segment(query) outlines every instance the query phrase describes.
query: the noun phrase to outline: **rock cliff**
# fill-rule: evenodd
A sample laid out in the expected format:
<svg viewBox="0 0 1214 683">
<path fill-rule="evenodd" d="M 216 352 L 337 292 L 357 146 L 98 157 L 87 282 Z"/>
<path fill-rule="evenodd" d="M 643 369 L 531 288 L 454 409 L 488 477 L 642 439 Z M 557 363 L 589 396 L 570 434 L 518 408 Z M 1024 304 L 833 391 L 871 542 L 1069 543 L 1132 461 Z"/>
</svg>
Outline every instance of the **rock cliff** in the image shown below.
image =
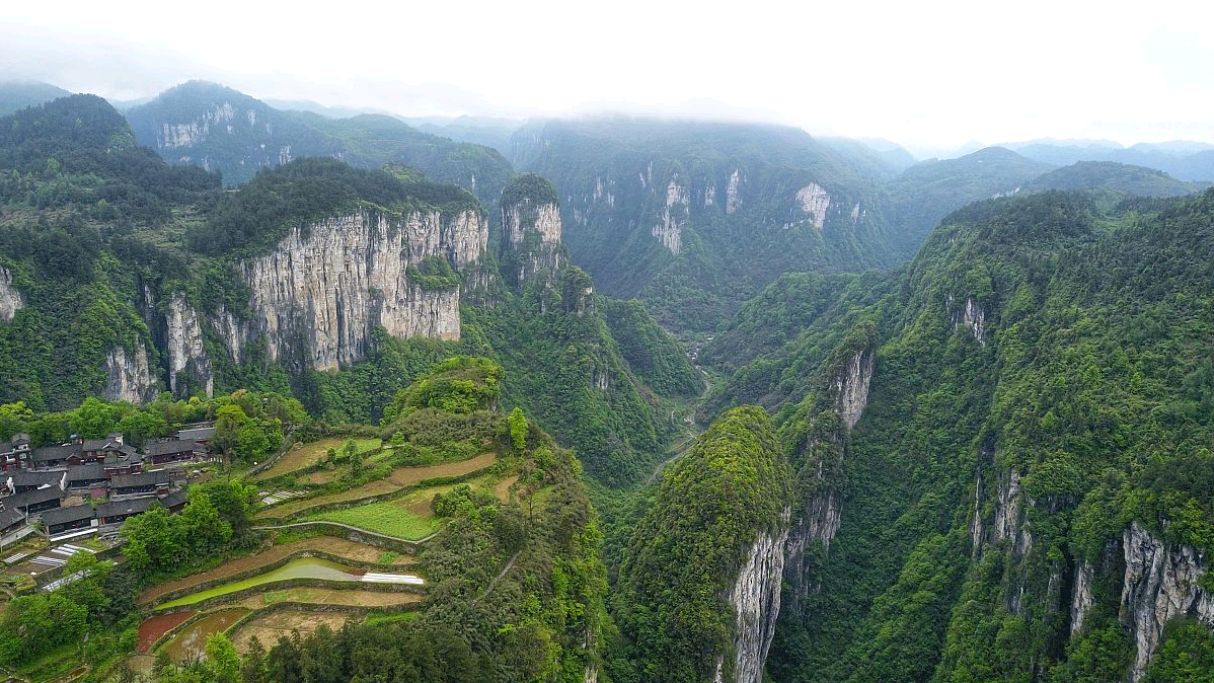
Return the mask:
<svg viewBox="0 0 1214 683">
<path fill-rule="evenodd" d="M 173 294 L 168 300 L 164 315 L 164 351 L 167 361 L 168 386 L 174 396 L 183 397 L 201 390 L 209 397 L 214 392 L 214 378 L 211 362 L 205 350 L 203 332 L 199 314 L 188 302 L 183 294 L 179 292 Z"/>
<path fill-rule="evenodd" d="M 734 667 L 732 681 L 739 683 L 761 683 L 767 656 L 775 630 L 780 607 L 781 587 L 785 561 L 784 549 L 789 535 L 788 522 L 791 509 L 785 508 L 782 516 L 783 524 L 777 533 L 762 532 L 749 549 L 738 576 L 727 597 L 735 612 L 735 628 L 733 642 Z M 717 666 L 716 681 L 723 682 L 723 661 Z"/>
<path fill-rule="evenodd" d="M 658 222 L 652 226 L 651 233 L 665 248 L 675 255 L 680 253 L 682 246 L 682 234 L 689 221 L 690 196 L 686 187 L 680 183 L 678 178 L 672 178 L 669 182 L 666 189 L 665 203 L 660 214 Z"/>
<path fill-rule="evenodd" d="M 567 260 L 562 243 L 562 226 L 559 206 L 555 191 L 547 181 L 535 175 L 526 175 L 514 180 L 504 191 L 501 204 L 503 238 L 500 247 L 499 259 L 508 282 L 517 287 L 544 274 L 549 277 L 555 274 Z M 596 195 L 602 192 L 601 181 L 596 188 Z"/>
<path fill-rule="evenodd" d="M 240 269 L 251 293 L 247 338 L 265 338 L 269 361 L 281 360 L 311 369 L 332 369 L 361 360 L 368 350 L 375 327 L 383 327 L 392 337 L 423 337 L 454 340 L 460 337 L 459 286 L 434 287 L 412 271 L 428 258 L 443 258 L 457 269 L 479 261 L 488 241 L 487 223 L 472 209 L 447 216 L 437 211 L 413 212 L 403 216 L 391 216 L 366 209 L 294 229 L 271 253 L 242 263 Z"/>
<path fill-rule="evenodd" d="M 12 284 L 12 274 L 6 269 L 0 266 L 0 321 L 6 322 L 11 321 L 17 311 L 24 307 L 24 300 L 21 294 Z"/>
<path fill-rule="evenodd" d="M 1189 616 L 1214 629 L 1214 594 L 1198 582 L 1208 570 L 1208 559 L 1203 552 L 1189 546 L 1166 544 L 1135 522 L 1123 534 L 1122 543 L 1125 565 L 1121 599 L 1121 620 L 1129 629 L 1135 644 L 1136 654 L 1129 678 L 1136 682 L 1144 676 L 1158 645 L 1165 626 L 1172 618 Z"/>
<path fill-rule="evenodd" d="M 137 405 L 152 400 L 155 396 L 157 387 L 151 371 L 146 348 L 139 342 L 132 353 L 122 346 L 116 346 L 108 352 L 105 364 L 107 379 L 103 394 L 107 400 L 126 401 Z"/>
<path fill-rule="evenodd" d="M 794 603 L 799 603 L 815 585 L 811 572 L 810 551 L 815 545 L 827 550 L 841 525 L 841 502 L 839 493 L 832 481 L 832 473 L 841 463 L 845 456 L 847 436 L 859 421 L 867 404 L 869 391 L 875 368 L 875 352 L 871 347 L 851 353 L 829 382 L 826 415 L 818 415 L 814 420 L 830 420 L 833 413 L 843 428 L 838 431 L 826 430 L 811 438 L 800 474 L 806 494 L 786 543 L 787 569 L 786 574 Z"/>
</svg>

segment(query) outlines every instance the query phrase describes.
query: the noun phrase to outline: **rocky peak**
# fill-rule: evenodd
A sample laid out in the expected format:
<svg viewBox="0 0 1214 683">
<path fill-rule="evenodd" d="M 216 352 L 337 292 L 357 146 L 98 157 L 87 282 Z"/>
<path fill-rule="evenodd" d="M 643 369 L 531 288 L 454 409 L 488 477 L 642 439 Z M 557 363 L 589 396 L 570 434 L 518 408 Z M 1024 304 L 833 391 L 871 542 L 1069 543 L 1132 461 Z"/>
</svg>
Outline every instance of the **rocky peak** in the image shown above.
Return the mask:
<svg viewBox="0 0 1214 683">
<path fill-rule="evenodd" d="M 558 270 L 566 259 L 561 242 L 562 228 L 560 210 L 555 190 L 548 181 L 533 173 L 515 178 L 503 192 L 501 207 L 504 237 L 501 244 L 499 258 L 510 282 L 517 287 L 545 272 L 550 275 Z M 596 197 L 603 190 L 600 180 L 596 188 Z"/>
<path fill-rule="evenodd" d="M 0 267 L 0 321 L 8 322 L 12 320 L 18 310 L 24 307 L 24 300 L 21 294 L 13 285 L 11 272 L 4 267 Z"/>
</svg>

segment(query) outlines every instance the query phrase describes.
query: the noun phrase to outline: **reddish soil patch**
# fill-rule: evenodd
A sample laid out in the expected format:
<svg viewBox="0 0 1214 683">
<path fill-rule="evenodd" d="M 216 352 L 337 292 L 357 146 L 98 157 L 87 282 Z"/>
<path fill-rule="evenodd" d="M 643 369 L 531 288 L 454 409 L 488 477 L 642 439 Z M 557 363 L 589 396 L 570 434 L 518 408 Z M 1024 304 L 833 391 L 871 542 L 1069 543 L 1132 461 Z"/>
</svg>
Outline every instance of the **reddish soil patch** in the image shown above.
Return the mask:
<svg viewBox="0 0 1214 683">
<path fill-rule="evenodd" d="M 184 611 L 151 617 L 142 622 L 138 629 L 136 650 L 140 653 L 146 653 L 157 640 L 171 629 L 183 623 L 196 613 L 192 611 Z"/>
</svg>

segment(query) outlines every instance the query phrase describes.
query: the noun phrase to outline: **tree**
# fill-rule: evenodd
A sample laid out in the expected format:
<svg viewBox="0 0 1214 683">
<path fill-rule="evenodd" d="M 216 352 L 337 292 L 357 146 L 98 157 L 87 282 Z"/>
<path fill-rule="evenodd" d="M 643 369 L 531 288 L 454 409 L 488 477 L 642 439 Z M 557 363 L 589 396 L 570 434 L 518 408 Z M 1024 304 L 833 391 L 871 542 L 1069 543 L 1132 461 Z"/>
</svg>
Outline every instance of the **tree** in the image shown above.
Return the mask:
<svg viewBox="0 0 1214 683">
<path fill-rule="evenodd" d="M 28 430 L 28 425 L 34 415 L 32 410 L 27 407 L 24 401 L 17 402 L 0 405 L 0 440 L 8 440 L 16 433 Z"/>
<path fill-rule="evenodd" d="M 208 637 L 205 649 L 207 657 L 206 666 L 215 683 L 241 683 L 242 677 L 241 659 L 228 637 L 222 633 L 215 633 Z"/>
<path fill-rule="evenodd" d="M 212 443 L 223 453 L 230 454 L 237 449 L 241 429 L 251 421 L 247 414 L 237 405 L 226 405 L 219 408 L 216 414 L 215 434 Z"/>
<path fill-rule="evenodd" d="M 362 472 L 363 466 L 363 456 L 359 451 L 356 444 L 353 440 L 347 440 L 343 447 L 343 452 L 345 459 L 349 462 L 352 475 L 356 477 Z"/>
<path fill-rule="evenodd" d="M 511 437 L 514 448 L 517 452 L 521 453 L 526 449 L 527 420 L 520 407 L 515 407 L 509 415 L 508 419 Z"/>
</svg>

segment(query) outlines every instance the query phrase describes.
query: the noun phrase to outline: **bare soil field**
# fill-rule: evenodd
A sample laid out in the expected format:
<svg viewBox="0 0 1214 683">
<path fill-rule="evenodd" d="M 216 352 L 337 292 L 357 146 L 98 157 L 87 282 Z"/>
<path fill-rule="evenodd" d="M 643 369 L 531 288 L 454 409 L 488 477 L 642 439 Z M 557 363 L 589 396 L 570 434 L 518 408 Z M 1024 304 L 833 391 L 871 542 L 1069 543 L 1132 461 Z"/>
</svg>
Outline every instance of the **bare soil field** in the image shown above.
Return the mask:
<svg viewBox="0 0 1214 683">
<path fill-rule="evenodd" d="M 371 609 L 397 607 L 419 603 L 425 596 L 410 592 L 393 592 L 352 589 L 345 590 L 320 587 L 298 587 L 279 590 L 269 590 L 263 593 L 246 597 L 236 604 L 251 609 L 261 609 L 273 604 L 285 602 L 325 605 L 341 605 Z"/>
<path fill-rule="evenodd" d="M 231 636 L 231 640 L 241 654 L 247 653 L 252 639 L 257 638 L 261 645 L 268 649 L 273 647 L 280 637 L 289 637 L 293 631 L 303 636 L 311 635 L 323 625 L 335 630 L 339 629 L 348 619 L 358 616 L 346 613 L 318 612 L 302 610 L 283 610 L 255 617 L 241 625 Z"/>
</svg>

